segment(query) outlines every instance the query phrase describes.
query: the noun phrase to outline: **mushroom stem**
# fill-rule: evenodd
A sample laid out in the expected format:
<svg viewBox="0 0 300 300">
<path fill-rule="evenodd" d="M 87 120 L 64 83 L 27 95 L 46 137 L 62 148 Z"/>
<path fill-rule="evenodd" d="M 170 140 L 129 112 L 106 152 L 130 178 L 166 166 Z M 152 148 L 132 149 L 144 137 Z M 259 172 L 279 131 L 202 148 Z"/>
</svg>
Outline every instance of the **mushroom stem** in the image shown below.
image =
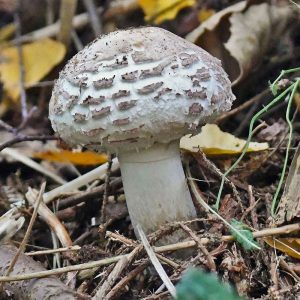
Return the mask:
<svg viewBox="0 0 300 300">
<path fill-rule="evenodd" d="M 156 230 L 162 225 L 168 222 L 181 221 L 190 219 L 195 217 L 196 213 L 186 181 L 180 157 L 179 140 L 168 144 L 156 144 L 148 149 L 137 152 L 131 152 L 119 153 L 118 157 L 119 159 L 127 205 L 136 236 L 139 236 L 137 228 L 137 223 L 141 226 L 144 232 L 148 234 Z M 179 235 L 170 237 L 173 241 L 179 238 Z"/>
</svg>

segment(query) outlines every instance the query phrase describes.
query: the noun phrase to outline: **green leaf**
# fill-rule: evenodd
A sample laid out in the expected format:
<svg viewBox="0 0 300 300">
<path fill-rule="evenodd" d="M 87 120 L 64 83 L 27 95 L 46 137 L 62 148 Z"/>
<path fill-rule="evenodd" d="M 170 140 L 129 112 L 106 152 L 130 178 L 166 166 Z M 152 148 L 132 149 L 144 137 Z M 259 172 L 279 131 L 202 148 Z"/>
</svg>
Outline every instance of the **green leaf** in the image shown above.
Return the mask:
<svg viewBox="0 0 300 300">
<path fill-rule="evenodd" d="M 237 231 L 241 234 L 239 236 L 235 231 L 231 230 L 231 233 L 237 242 L 240 243 L 245 250 L 256 250 L 258 246 L 259 247 L 256 241 L 254 240 L 253 235 L 248 226 L 243 223 L 236 220 L 232 220 L 231 224 L 235 229 Z M 245 237 L 244 239 L 240 237 L 242 236 L 241 235 Z"/>
<path fill-rule="evenodd" d="M 224 283 L 220 282 L 220 281 L 216 275 L 203 272 L 199 269 L 189 269 L 183 277 L 177 286 L 176 291 L 177 295 L 176 300 L 221 300 L 242 300 L 234 291 L 229 284 Z"/>
</svg>

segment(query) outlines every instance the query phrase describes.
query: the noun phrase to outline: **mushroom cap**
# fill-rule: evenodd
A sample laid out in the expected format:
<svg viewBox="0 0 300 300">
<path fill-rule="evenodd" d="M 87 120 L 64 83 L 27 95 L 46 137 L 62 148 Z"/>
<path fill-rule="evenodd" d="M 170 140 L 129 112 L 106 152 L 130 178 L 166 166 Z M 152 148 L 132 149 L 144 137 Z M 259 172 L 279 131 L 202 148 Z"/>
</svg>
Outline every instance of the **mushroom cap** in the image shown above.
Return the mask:
<svg viewBox="0 0 300 300">
<path fill-rule="evenodd" d="M 142 27 L 140 28 L 116 31 L 100 37 L 87 46 L 70 60 L 61 73 L 55 84 L 49 106 L 49 116 L 53 128 L 63 140 L 72 145 L 81 145 L 97 151 L 107 150 L 112 153 L 150 147 L 155 143 L 168 143 L 196 130 L 202 125 L 214 119 L 221 113 L 230 109 L 232 103 L 235 98 L 231 90 L 231 84 L 219 60 L 215 58 L 199 47 L 163 29 L 154 27 Z"/>
</svg>

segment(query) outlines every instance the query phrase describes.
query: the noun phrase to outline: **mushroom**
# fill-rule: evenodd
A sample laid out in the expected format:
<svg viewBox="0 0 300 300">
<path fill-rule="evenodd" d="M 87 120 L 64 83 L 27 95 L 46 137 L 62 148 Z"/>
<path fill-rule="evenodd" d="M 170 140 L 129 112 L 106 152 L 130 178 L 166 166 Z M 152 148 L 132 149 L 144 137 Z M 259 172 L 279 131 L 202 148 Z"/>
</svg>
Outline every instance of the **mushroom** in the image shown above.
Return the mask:
<svg viewBox="0 0 300 300">
<path fill-rule="evenodd" d="M 181 161 L 179 146 L 180 138 L 184 135 L 197 132 L 202 125 L 213 120 L 221 113 L 230 109 L 234 98 L 228 77 L 218 60 L 199 47 L 161 28 L 149 27 L 116 31 L 100 37 L 87 46 L 70 60 L 55 83 L 49 109 L 49 116 L 53 128 L 63 140 L 72 145 L 80 145 L 96 151 L 106 151 L 116 154 L 119 159 L 126 200 L 132 224 L 137 236 L 137 223 L 146 234 L 152 232 L 167 222 L 188 220 L 195 217 L 196 213 L 186 181 Z M 175 241 L 179 239 L 178 235 L 171 240 Z"/>
</svg>

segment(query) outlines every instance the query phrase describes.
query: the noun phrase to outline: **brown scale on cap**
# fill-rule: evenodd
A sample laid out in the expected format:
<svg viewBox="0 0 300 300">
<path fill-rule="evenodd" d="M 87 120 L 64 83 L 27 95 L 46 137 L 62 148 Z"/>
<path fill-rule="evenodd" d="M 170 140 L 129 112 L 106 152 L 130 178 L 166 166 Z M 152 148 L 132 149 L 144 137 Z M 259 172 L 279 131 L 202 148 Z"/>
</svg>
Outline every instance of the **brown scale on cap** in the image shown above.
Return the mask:
<svg viewBox="0 0 300 300">
<path fill-rule="evenodd" d="M 191 76 L 189 76 L 193 81 L 196 80 L 199 82 L 208 81 L 209 81 L 211 77 L 209 73 L 209 70 L 203 67 L 204 68 L 198 69 L 197 70 L 196 74 L 195 74 Z"/>
<path fill-rule="evenodd" d="M 189 115 L 196 115 L 200 114 L 203 110 L 203 106 L 202 108 L 201 104 L 197 103 L 193 103 L 189 108 Z"/>
<path fill-rule="evenodd" d="M 172 61 L 167 61 L 167 62 L 159 64 L 159 65 L 151 69 L 147 70 L 142 70 L 140 75 L 140 79 L 147 78 L 155 76 L 161 76 L 163 71 L 167 65 L 168 66 L 171 62 Z"/>
<path fill-rule="evenodd" d="M 90 105 L 94 104 L 95 105 L 103 103 L 105 100 L 105 96 L 99 96 L 96 98 L 95 98 L 91 96 L 86 96 L 88 97 L 83 100 L 82 99 L 82 104 L 85 105 Z"/>
<path fill-rule="evenodd" d="M 190 98 L 195 99 L 193 98 L 205 99 L 207 96 L 205 90 L 192 91 L 190 90 L 185 90 L 186 95 Z"/>
<path fill-rule="evenodd" d="M 111 112 L 111 107 L 109 106 L 105 107 L 104 107 L 99 110 L 97 109 L 91 111 L 92 117 L 93 118 L 95 119 L 100 118 L 105 116 Z"/>
<path fill-rule="evenodd" d="M 137 100 L 128 100 L 130 101 L 125 101 L 118 103 L 117 107 L 118 107 L 119 110 L 126 110 L 131 108 L 137 104 Z"/>
<path fill-rule="evenodd" d="M 130 91 L 126 90 L 120 90 L 117 92 L 112 94 L 112 99 L 116 99 L 128 96 L 130 95 Z"/>
<path fill-rule="evenodd" d="M 122 80 L 124 81 L 128 81 L 132 82 L 137 80 L 138 78 L 138 71 L 132 71 L 134 72 L 129 72 L 122 75 L 121 76 Z"/>
<path fill-rule="evenodd" d="M 118 140 L 108 140 L 108 143 L 113 144 L 117 144 L 121 143 L 119 144 L 128 143 L 135 143 L 139 141 L 139 137 L 132 137 L 134 138 L 130 138 Z"/>
<path fill-rule="evenodd" d="M 127 118 L 121 119 L 117 119 L 113 121 L 113 125 L 122 126 L 122 125 L 126 125 L 130 123 L 130 121 L 129 117 Z"/>
<path fill-rule="evenodd" d="M 158 92 L 158 93 L 153 99 L 156 101 L 158 101 L 161 97 L 162 96 L 166 94 L 167 93 L 171 92 L 173 90 L 167 87 L 165 88 L 164 88 Z"/>
<path fill-rule="evenodd" d="M 138 89 L 138 93 L 142 95 L 149 94 L 153 92 L 163 85 L 163 82 L 159 82 L 155 83 L 152 83 L 154 84 L 147 85 L 140 89 Z"/>
<path fill-rule="evenodd" d="M 96 136 L 100 133 L 104 131 L 104 129 L 102 128 L 95 128 L 97 129 L 93 129 L 86 131 L 83 130 L 82 133 L 87 136 L 91 137 Z"/>
<path fill-rule="evenodd" d="M 77 113 L 76 112 L 73 116 L 74 121 L 80 123 L 85 121 L 87 116 L 83 114 Z"/>
<path fill-rule="evenodd" d="M 180 54 L 179 55 L 180 60 L 181 58 L 181 63 L 183 67 L 189 67 L 196 62 L 200 61 L 199 60 L 197 56 L 193 54 L 182 53 Z"/>
<path fill-rule="evenodd" d="M 110 88 L 113 84 L 113 83 L 115 76 L 114 76 L 110 78 L 103 78 L 99 80 L 95 81 L 93 81 L 93 84 L 96 89 L 103 89 Z"/>
</svg>

